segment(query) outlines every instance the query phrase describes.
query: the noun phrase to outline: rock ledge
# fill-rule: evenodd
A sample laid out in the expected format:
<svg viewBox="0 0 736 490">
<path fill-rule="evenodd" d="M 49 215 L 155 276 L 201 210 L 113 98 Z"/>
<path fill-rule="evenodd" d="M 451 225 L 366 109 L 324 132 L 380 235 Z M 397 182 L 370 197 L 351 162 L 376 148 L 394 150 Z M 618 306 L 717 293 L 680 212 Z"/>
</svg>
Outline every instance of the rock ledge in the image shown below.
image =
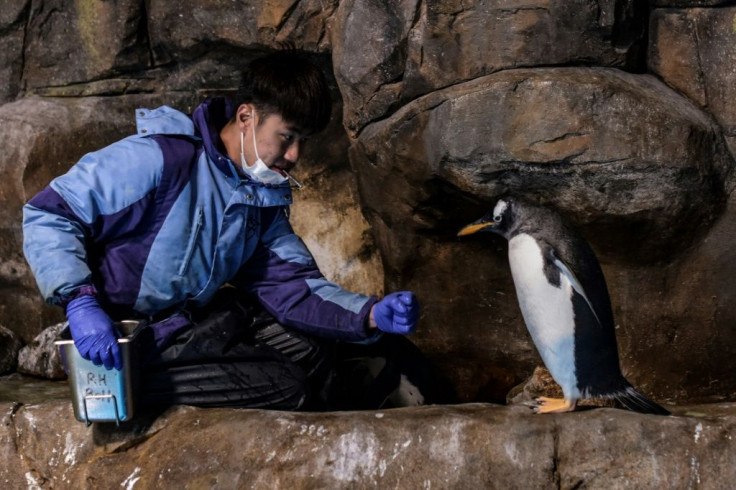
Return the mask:
<svg viewBox="0 0 736 490">
<path fill-rule="evenodd" d="M 173 408 L 159 415 L 145 414 L 138 421 L 118 428 L 113 425 L 86 426 L 74 419 L 70 403 L 63 399 L 36 405 L 0 404 L 0 486 L 58 488 L 285 488 L 655 488 L 727 488 L 736 477 L 736 443 L 732 436 L 736 427 L 736 403 L 674 408 L 672 417 L 658 417 L 605 408 L 548 416 L 533 415 L 528 407 L 479 404 L 438 406 L 370 412 L 296 413 L 255 410 Z"/>
</svg>

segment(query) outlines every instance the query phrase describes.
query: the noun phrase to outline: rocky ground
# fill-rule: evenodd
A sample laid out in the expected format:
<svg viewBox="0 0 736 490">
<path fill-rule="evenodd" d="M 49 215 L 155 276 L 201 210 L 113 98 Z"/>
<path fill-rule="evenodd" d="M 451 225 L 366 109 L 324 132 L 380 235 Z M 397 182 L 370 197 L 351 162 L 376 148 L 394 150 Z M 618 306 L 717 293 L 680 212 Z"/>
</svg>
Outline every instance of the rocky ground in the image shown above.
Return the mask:
<svg viewBox="0 0 736 490">
<path fill-rule="evenodd" d="M 146 413 L 127 425 L 95 424 L 89 427 L 75 420 L 69 401 L 56 400 L 33 405 L 0 402 L 0 485 L 6 488 L 299 488 L 638 488 L 729 488 L 736 477 L 735 455 L 736 403 L 671 408 L 674 416 L 658 417 L 609 408 L 586 409 L 574 413 L 536 416 L 527 405 L 468 404 L 359 412 L 325 413 L 292 413 L 272 411 L 176 407 L 160 414 Z"/>
</svg>

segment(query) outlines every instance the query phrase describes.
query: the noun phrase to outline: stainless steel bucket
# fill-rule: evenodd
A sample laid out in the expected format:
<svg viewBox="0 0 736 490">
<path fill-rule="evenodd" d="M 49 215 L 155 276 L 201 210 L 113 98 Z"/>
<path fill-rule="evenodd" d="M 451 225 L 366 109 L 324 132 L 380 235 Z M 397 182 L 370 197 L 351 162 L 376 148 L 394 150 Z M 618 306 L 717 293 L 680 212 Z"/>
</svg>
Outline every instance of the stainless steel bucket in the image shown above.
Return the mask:
<svg viewBox="0 0 736 490">
<path fill-rule="evenodd" d="M 134 320 L 124 320 L 114 324 L 122 334 L 118 341 L 122 356 L 122 369 L 107 369 L 103 366 L 95 366 L 92 362 L 81 357 L 71 337 L 68 327 L 63 330 L 60 339 L 54 342 L 60 350 L 64 367 L 69 379 L 74 411 L 77 420 L 85 422 L 89 424 L 93 422 L 121 422 L 130 420 L 133 416 L 140 373 L 138 367 L 139 357 L 136 339 L 144 324 Z"/>
</svg>

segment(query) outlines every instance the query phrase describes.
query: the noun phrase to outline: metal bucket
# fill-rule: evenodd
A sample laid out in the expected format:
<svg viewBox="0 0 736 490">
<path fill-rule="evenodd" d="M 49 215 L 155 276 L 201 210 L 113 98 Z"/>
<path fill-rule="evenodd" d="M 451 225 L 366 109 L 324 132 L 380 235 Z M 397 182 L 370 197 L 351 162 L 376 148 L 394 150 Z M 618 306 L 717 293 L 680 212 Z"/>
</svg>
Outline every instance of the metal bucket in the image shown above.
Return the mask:
<svg viewBox="0 0 736 490">
<path fill-rule="evenodd" d="M 133 416 L 140 373 L 138 368 L 139 356 L 136 339 L 145 323 L 134 320 L 125 320 L 114 323 L 122 336 L 117 340 L 122 354 L 122 369 L 107 369 L 103 366 L 97 366 L 80 355 L 72 339 L 68 326 L 62 331 L 60 339 L 54 342 L 60 350 L 64 367 L 69 379 L 74 411 L 77 420 L 85 422 L 89 425 L 93 422 L 121 422 L 130 420 Z"/>
</svg>

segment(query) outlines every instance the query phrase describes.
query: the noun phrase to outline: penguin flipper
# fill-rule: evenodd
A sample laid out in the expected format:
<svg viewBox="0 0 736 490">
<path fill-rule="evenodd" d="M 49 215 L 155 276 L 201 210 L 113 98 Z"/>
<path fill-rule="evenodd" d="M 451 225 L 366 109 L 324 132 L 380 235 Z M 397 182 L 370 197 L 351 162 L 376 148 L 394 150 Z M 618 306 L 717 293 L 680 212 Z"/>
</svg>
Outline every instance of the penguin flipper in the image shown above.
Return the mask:
<svg viewBox="0 0 736 490">
<path fill-rule="evenodd" d="M 594 316 L 598 324 L 602 326 L 600 319 L 585 291 L 581 283 L 573 272 L 555 253 L 554 249 L 550 246 L 546 247 L 548 258 L 560 272 L 560 273 L 566 277 L 575 291 L 584 299 Z"/>
<path fill-rule="evenodd" d="M 612 397 L 628 409 L 640 413 L 660 415 L 670 415 L 671 413 L 664 408 L 637 391 L 636 389 L 629 385 L 621 391 L 613 394 Z"/>
</svg>

